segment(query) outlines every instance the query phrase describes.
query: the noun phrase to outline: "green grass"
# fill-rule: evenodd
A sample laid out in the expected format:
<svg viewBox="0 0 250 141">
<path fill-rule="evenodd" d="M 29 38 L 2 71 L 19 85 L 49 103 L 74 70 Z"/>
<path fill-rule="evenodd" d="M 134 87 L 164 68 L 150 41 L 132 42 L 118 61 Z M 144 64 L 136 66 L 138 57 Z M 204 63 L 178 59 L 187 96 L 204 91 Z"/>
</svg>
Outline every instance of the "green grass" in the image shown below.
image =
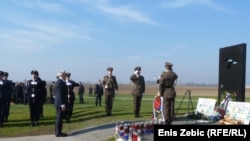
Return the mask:
<svg viewBox="0 0 250 141">
<path fill-rule="evenodd" d="M 115 97 L 113 108 L 112 116 L 108 117 L 105 115 L 104 102 L 104 96 L 102 99 L 102 106 L 95 107 L 95 101 L 94 97 L 84 97 L 85 104 L 79 104 L 78 96 L 75 102 L 73 114 L 72 118 L 70 123 L 64 122 L 63 127 L 63 132 L 71 133 L 85 128 L 91 126 L 96 126 L 101 125 L 107 123 L 114 123 L 118 121 L 134 121 L 139 119 L 134 118 L 133 111 L 132 96 L 129 94 L 120 94 Z M 20 104 L 16 105 L 11 105 L 9 118 L 8 122 L 4 123 L 4 128 L 0 128 L 0 137 L 15 137 L 37 135 L 54 134 L 55 116 L 55 108 L 53 104 L 46 103 L 44 106 L 44 117 L 39 122 L 39 127 L 31 127 L 29 117 L 29 106 Z M 142 116 L 141 120 L 150 120 L 152 113 L 153 95 L 145 95 L 142 102 L 141 111 Z M 183 96 L 178 96 L 176 99 L 176 108 L 179 107 L 178 111 L 177 116 L 183 116 L 188 110 L 188 97 L 186 97 L 180 106 Z M 192 102 L 195 109 L 199 96 L 192 97 Z M 203 97 L 206 98 L 217 98 L 215 97 Z M 250 101 L 248 97 L 245 101 Z"/>
</svg>

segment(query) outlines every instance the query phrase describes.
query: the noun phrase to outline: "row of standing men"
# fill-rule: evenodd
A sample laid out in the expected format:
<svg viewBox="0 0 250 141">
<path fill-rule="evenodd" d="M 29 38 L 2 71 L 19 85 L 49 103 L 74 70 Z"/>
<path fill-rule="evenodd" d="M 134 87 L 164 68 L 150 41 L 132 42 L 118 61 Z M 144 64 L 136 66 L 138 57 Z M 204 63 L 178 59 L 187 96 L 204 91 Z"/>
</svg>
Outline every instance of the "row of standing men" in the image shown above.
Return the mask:
<svg viewBox="0 0 250 141">
<path fill-rule="evenodd" d="M 43 103 L 44 105 L 46 99 L 45 96 L 47 94 L 46 85 L 46 81 L 42 80 L 39 76 L 38 72 L 34 70 L 32 72 L 31 70 L 32 79 L 28 80 L 27 83 L 26 87 L 22 87 L 27 94 L 27 101 L 29 105 L 29 110 L 31 125 L 34 126 L 38 125 L 38 124 L 39 119 L 44 115 L 42 115 L 43 111 Z M 2 128 L 4 124 L 4 122 L 8 121 L 10 106 L 13 90 L 14 87 L 15 89 L 15 83 L 12 81 L 7 79 L 9 74 L 6 72 L 0 71 L 0 127 Z M 21 83 L 16 86 L 16 89 L 19 89 L 21 87 Z M 15 102 L 19 102 L 18 100 Z"/>
<path fill-rule="evenodd" d="M 9 114 L 10 108 L 11 103 L 20 104 L 25 104 L 23 105 L 29 104 L 30 115 L 31 125 L 34 126 L 38 125 L 38 123 L 39 119 L 43 117 L 43 104 L 46 103 L 47 96 L 46 81 L 42 80 L 39 76 L 39 75 L 38 71 L 34 70 L 31 71 L 32 79 L 26 82 L 26 84 L 22 82 L 18 83 L 14 83 L 12 80 L 8 80 L 9 73 L 7 72 L 0 71 L 0 125 L 1 129 L 3 127 L 3 123 L 8 121 Z M 70 102 L 68 109 L 68 115 L 66 119 L 68 123 L 69 122 L 72 115 L 73 110 L 73 106 L 75 99 L 75 95 L 73 91 L 74 86 L 79 86 L 78 92 L 79 96 L 80 103 L 83 104 L 84 102 L 83 96 L 84 92 L 84 87 L 81 82 L 77 83 L 76 83 L 72 80 L 69 81 L 74 85 L 69 86 L 69 93 L 71 96 L 68 101 L 69 102 Z M 97 105 L 101 106 L 101 97 L 103 93 L 98 84 L 102 81 L 99 80 L 94 89 L 95 90 L 96 102 L 95 102 L 97 107 Z M 54 103 L 55 95 L 55 82 L 53 81 L 51 86 L 49 87 L 50 95 L 50 103 L 52 104 Z M 69 72 L 67 77 L 70 79 L 70 74 Z M 89 94 L 91 94 L 92 93 L 90 89 Z"/>
<path fill-rule="evenodd" d="M 174 109 L 176 93 L 175 88 L 178 76 L 172 69 L 173 64 L 165 61 L 165 71 L 161 75 L 158 81 L 159 87 L 158 92 L 163 102 L 162 104 L 165 124 L 167 125 L 171 125 L 175 114 Z M 68 135 L 62 132 L 62 127 L 64 116 L 67 110 L 67 101 L 66 103 L 67 95 L 67 73 L 62 70 L 57 75 L 58 79 L 55 85 L 56 90 L 55 91 L 55 104 L 57 111 L 55 131 L 55 137 L 64 137 Z M 113 102 L 115 94 L 118 90 L 118 86 L 116 76 L 112 75 L 113 71 L 112 66 L 107 69 L 107 75 L 104 76 L 100 84 L 102 91 L 104 88 L 105 100 L 105 108 L 107 117 L 112 115 Z M 133 87 L 131 94 L 133 95 L 134 115 L 136 118 L 141 117 L 140 113 L 141 103 L 142 98 L 145 92 L 145 82 L 144 78 L 141 74 L 141 68 L 142 67 L 138 66 L 134 69 L 134 73 L 130 77 Z"/>
<path fill-rule="evenodd" d="M 46 87 L 46 81 L 42 80 L 39 76 L 38 70 L 31 70 L 32 79 L 28 81 L 25 89 L 28 95 L 28 101 L 29 105 L 31 126 L 37 126 L 38 122 L 42 115 L 43 109 L 43 105 L 46 99 L 44 95 L 47 94 Z M 104 76 L 102 82 L 100 79 L 96 88 L 98 92 L 105 95 L 105 108 L 107 117 L 112 115 L 113 102 L 115 93 L 118 91 L 118 86 L 116 78 L 113 74 L 112 76 L 113 68 L 109 67 L 107 70 L 107 75 Z M 0 71 L 0 126 L 3 127 L 3 122 L 7 120 L 9 113 L 8 113 L 10 97 L 9 99 L 10 88 L 15 84 L 10 80 L 8 80 L 8 73 L 6 72 Z M 141 69 L 140 65 L 134 69 L 134 74 L 129 77 L 134 87 L 132 91 L 134 107 L 134 113 L 135 117 L 140 117 L 140 113 L 141 101 L 143 96 L 145 92 L 145 83 L 144 76 L 140 75 Z M 78 94 L 83 92 L 80 92 L 80 87 L 84 92 L 84 87 L 82 87 L 82 84 L 76 82 L 70 79 L 70 73 L 65 73 L 65 79 L 62 80 L 65 82 L 67 88 L 65 93 L 67 94 L 66 98 L 67 100 L 65 104 L 67 111 L 62 113 L 67 113 L 62 117 L 69 122 L 72 115 L 75 97 L 73 89 L 76 86 L 80 86 L 79 89 Z M 159 90 L 162 98 L 165 92 L 164 88 L 165 89 L 170 89 L 174 91 L 173 82 L 179 77 L 171 70 L 172 64 L 167 62 L 166 61 L 165 67 L 168 68 L 166 72 L 172 72 L 170 73 L 162 73 L 162 79 L 164 76 L 164 74 L 169 74 L 173 77 L 167 79 L 168 83 L 164 84 L 164 80 L 160 81 L 160 85 Z M 58 107 L 58 97 L 61 97 L 57 93 L 59 92 L 57 83 L 55 83 L 55 93 L 54 98 L 55 102 L 54 103 L 57 109 Z M 172 92 L 174 93 L 171 99 L 171 105 L 166 105 L 163 107 L 171 107 L 174 101 L 175 93 L 176 92 Z M 170 108 L 169 110 L 163 113 L 168 113 L 174 109 Z M 59 81 L 61 72 L 59 72 L 57 78 Z M 165 99 L 170 100 L 169 96 Z M 165 118 L 169 119 L 166 115 Z M 100 105 L 101 101 L 100 103 L 95 103 Z M 62 108 L 59 106 L 60 110 Z M 80 99 L 81 102 L 81 96 Z"/>
</svg>

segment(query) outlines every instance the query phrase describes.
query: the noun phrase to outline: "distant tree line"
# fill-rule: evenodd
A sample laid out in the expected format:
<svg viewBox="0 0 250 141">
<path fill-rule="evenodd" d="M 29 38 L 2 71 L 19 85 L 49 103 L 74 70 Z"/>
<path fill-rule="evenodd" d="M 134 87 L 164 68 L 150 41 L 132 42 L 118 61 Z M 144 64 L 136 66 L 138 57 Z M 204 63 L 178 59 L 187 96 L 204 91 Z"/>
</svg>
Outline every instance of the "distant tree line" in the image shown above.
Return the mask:
<svg viewBox="0 0 250 141">
<path fill-rule="evenodd" d="M 185 83 L 179 83 L 176 85 L 181 86 L 199 86 L 214 87 L 219 85 L 215 83 L 206 84 L 208 83 L 199 83 L 191 82 L 187 82 Z M 152 81 L 154 80 L 148 80 L 144 82 L 149 85 L 153 85 L 153 84 L 157 85 L 157 84 L 156 80 Z M 86 81 L 86 82 L 84 81 L 80 81 L 84 84 L 94 84 L 98 82 L 91 83 L 90 81 Z M 51 84 L 52 81 L 47 81 L 47 84 Z M 120 84 L 125 84 L 127 83 L 117 82 Z M 27 81 L 26 79 L 22 82 L 26 82 Z M 130 84 L 129 82 L 128 84 Z"/>
<path fill-rule="evenodd" d="M 198 83 L 192 82 L 188 82 L 186 83 L 179 83 L 176 85 L 183 86 L 201 86 L 214 87 L 219 85 L 215 83 L 206 84 L 208 83 Z M 158 84 L 156 83 L 158 82 L 149 80 L 144 83 L 148 84 Z"/>
</svg>

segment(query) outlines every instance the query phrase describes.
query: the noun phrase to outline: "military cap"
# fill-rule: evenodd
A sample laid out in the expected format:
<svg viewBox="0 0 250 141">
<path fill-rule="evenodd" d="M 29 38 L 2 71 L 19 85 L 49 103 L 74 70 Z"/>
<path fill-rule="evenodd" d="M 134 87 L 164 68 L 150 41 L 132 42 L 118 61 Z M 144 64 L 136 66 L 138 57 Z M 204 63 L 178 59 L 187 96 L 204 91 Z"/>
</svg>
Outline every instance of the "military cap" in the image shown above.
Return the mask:
<svg viewBox="0 0 250 141">
<path fill-rule="evenodd" d="M 107 70 L 108 71 L 113 71 L 113 68 L 112 67 L 108 67 Z"/>
<path fill-rule="evenodd" d="M 134 70 L 139 70 L 140 72 L 141 68 L 142 67 L 138 66 L 137 67 L 136 66 Z"/>
<path fill-rule="evenodd" d="M 40 75 L 39 74 L 37 70 L 32 70 L 31 73 L 32 74 Z"/>
<path fill-rule="evenodd" d="M 173 64 L 169 62 L 165 62 L 165 67 L 169 66 L 173 66 Z"/>
<path fill-rule="evenodd" d="M 2 75 L 7 76 L 10 74 L 7 72 L 3 72 L 4 74 Z"/>
<path fill-rule="evenodd" d="M 4 72 L 2 71 L 0 71 L 0 75 L 4 75 Z"/>
<path fill-rule="evenodd" d="M 72 74 L 68 72 L 67 74 L 66 72 L 67 77 L 70 77 L 71 75 Z"/>
</svg>

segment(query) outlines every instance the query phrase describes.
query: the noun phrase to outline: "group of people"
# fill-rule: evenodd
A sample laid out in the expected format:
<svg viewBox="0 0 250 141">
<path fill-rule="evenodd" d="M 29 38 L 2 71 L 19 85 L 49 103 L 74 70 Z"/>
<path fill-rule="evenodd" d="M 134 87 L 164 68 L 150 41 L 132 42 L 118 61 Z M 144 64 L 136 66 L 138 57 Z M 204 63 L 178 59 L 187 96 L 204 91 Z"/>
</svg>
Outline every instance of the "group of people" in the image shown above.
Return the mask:
<svg viewBox="0 0 250 141">
<path fill-rule="evenodd" d="M 46 87 L 46 81 L 43 81 L 39 76 L 38 71 L 34 70 L 31 71 L 32 79 L 28 80 L 26 85 L 24 86 L 26 87 L 21 87 L 19 88 L 19 83 L 16 87 L 15 83 L 10 80 L 8 80 L 8 75 L 10 75 L 6 72 L 0 71 L 0 125 L 1 129 L 4 125 L 5 124 L 3 123 L 8 121 L 10 106 L 13 89 L 19 89 L 22 91 L 21 89 L 25 88 L 28 104 L 29 102 L 29 110 L 30 116 L 31 126 L 37 126 L 40 118 L 43 117 L 43 104 L 44 104 L 46 100 L 46 96 L 45 95 L 47 94 Z"/>
<path fill-rule="evenodd" d="M 161 74 L 159 80 L 158 78 L 157 82 L 159 86 L 158 92 L 163 102 L 162 104 L 164 119 L 165 124 L 167 125 L 171 125 L 173 121 L 173 119 L 175 115 L 175 106 L 174 108 L 176 94 L 175 87 L 177 82 L 178 76 L 172 69 L 173 65 L 173 64 L 169 62 L 165 62 L 165 71 Z M 141 107 L 142 98 L 143 98 L 145 91 L 145 81 L 144 76 L 141 75 L 141 68 L 142 67 L 138 66 L 134 68 L 134 72 L 130 77 L 130 81 L 132 82 L 133 88 L 131 92 L 133 96 L 133 108 L 134 116 L 137 118 L 141 117 L 140 113 Z M 116 91 L 118 91 L 118 86 L 116 78 L 112 73 L 114 68 L 110 67 L 107 70 L 107 75 L 105 75 L 101 83 L 104 86 L 105 102 L 106 115 L 108 116 L 112 115 L 112 110 L 115 92 Z"/>
<path fill-rule="evenodd" d="M 75 97 L 74 90 L 73 92 L 74 87 L 79 86 L 78 92 L 79 96 L 80 103 L 84 104 L 84 100 L 83 96 L 84 92 L 84 87 L 81 82 L 77 83 L 74 81 L 70 79 L 71 73 L 69 73 L 63 70 L 62 70 L 58 72 L 57 76 L 57 80 L 54 85 L 53 84 L 51 88 L 54 93 L 53 97 L 54 101 L 53 102 L 56 108 L 56 117 L 55 132 L 55 136 L 58 137 L 63 137 L 67 136 L 67 134 L 62 132 L 63 122 L 65 118 L 67 122 L 69 122 L 73 112 Z M 98 80 L 98 82 L 95 87 L 96 91 L 96 105 L 102 106 L 101 105 L 101 97 L 103 93 L 103 88 L 101 82 L 101 80 Z"/>
<path fill-rule="evenodd" d="M 84 103 L 83 95 L 84 93 L 84 87 L 81 82 L 77 83 L 70 79 L 71 73 L 62 70 L 57 73 L 57 80 L 52 82 L 52 84 L 49 88 L 50 92 L 50 103 L 55 104 L 56 112 L 55 137 L 64 137 L 68 134 L 62 133 L 62 128 L 64 118 L 68 122 L 70 122 L 74 107 L 75 96 L 74 91 L 74 87 L 79 87 L 78 91 L 80 103 Z M 159 84 L 159 88 L 158 92 L 163 101 L 163 112 L 166 126 L 172 123 L 174 116 L 174 106 L 176 94 L 175 89 L 176 82 L 178 75 L 174 72 L 172 68 L 173 64 L 166 61 L 165 66 L 166 70 L 163 72 L 157 82 Z M 43 105 L 47 99 L 43 96 L 47 94 L 46 89 L 46 82 L 40 78 L 37 70 L 31 70 L 32 79 L 28 80 L 26 86 L 26 90 L 28 97 L 28 101 L 29 105 L 31 126 L 37 126 L 39 120 L 43 114 Z M 107 74 L 102 78 L 104 79 L 99 79 L 97 83 L 94 87 L 96 96 L 95 103 L 96 106 L 101 106 L 101 101 L 103 93 L 105 97 L 105 108 L 106 116 L 111 116 L 112 114 L 113 104 L 115 95 L 118 90 L 118 84 L 116 78 L 113 74 L 113 68 L 108 66 L 107 70 Z M 141 73 L 142 68 L 138 66 L 134 68 L 134 73 L 130 76 L 130 80 L 133 87 L 131 93 L 133 97 L 133 107 L 134 117 L 137 118 L 141 117 L 140 112 L 142 99 L 145 92 L 145 80 Z M 9 113 L 8 113 L 10 98 L 8 93 L 11 86 L 15 85 L 11 80 L 7 80 L 8 75 L 4 72 L 0 71 L 0 126 L 3 127 L 3 122 L 7 120 Z"/>
</svg>

